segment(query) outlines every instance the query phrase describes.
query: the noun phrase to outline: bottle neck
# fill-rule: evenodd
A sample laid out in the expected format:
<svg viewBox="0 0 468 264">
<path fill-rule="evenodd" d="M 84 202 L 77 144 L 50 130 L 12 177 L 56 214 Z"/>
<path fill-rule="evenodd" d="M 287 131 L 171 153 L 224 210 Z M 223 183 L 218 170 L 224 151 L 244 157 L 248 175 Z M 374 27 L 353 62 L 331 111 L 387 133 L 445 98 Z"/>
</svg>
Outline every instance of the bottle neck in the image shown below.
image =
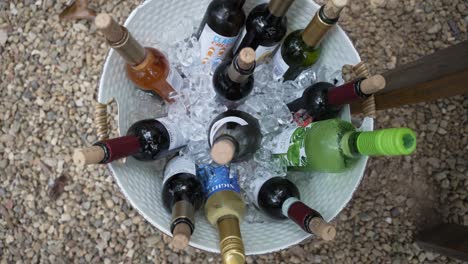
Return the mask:
<svg viewBox="0 0 468 264">
<path fill-rule="evenodd" d="M 235 216 L 229 215 L 218 220 L 217 224 L 219 232 L 220 242 L 221 255 L 223 259 L 223 263 L 245 263 L 245 252 L 240 230 L 239 219 Z"/>
<path fill-rule="evenodd" d="M 292 4 L 295 1 L 293 0 L 271 0 L 268 6 L 268 10 L 272 16 L 273 16 L 280 19 L 286 14 L 289 8 Z"/>
<path fill-rule="evenodd" d="M 360 79 L 355 81 L 347 83 L 342 85 L 328 90 L 327 98 L 327 102 L 329 105 L 338 106 L 351 103 L 361 99 L 369 97 L 369 95 L 362 93 L 361 88 L 361 84 L 364 79 Z"/>
<path fill-rule="evenodd" d="M 310 229 L 310 221 L 315 218 L 319 218 L 322 219 L 322 216 L 316 211 L 312 209 L 302 202 L 296 198 L 289 198 L 284 202 L 283 207 L 283 214 L 292 220 L 298 225 L 306 232 L 313 233 Z"/>
<path fill-rule="evenodd" d="M 137 65 L 141 63 L 145 60 L 146 56 L 146 51 L 144 47 L 137 42 L 126 28 L 122 26 L 122 29 L 124 33 L 122 38 L 118 41 L 112 42 L 108 40 L 108 44 L 115 50 L 116 50 L 123 59 L 129 64 L 133 66 Z"/>
<path fill-rule="evenodd" d="M 129 156 L 139 153 L 141 149 L 140 139 L 136 136 L 125 136 L 117 138 L 101 141 L 96 143 L 93 145 L 99 146 L 104 149 L 105 154 L 105 158 L 99 163 L 109 163 L 116 160 Z"/>
<path fill-rule="evenodd" d="M 173 233 L 174 229 L 179 223 L 183 223 L 187 224 L 190 228 L 191 229 L 191 233 L 193 233 L 194 227 L 194 222 L 195 224 L 194 218 L 195 210 L 193 204 L 190 202 L 185 200 L 181 200 L 176 202 L 172 205 L 172 214 L 171 229 L 171 233 Z"/>
<path fill-rule="evenodd" d="M 236 3 L 235 9 L 236 8 L 238 10 L 242 9 L 245 3 L 245 0 L 237 0 Z"/>
<path fill-rule="evenodd" d="M 307 26 L 302 33 L 302 40 L 310 47 L 316 48 L 323 37 L 333 25 L 337 22 L 338 18 L 334 19 L 330 19 L 325 16 L 324 11 L 323 5 L 316 13 L 311 21 Z"/>
<path fill-rule="evenodd" d="M 240 60 L 239 59 L 238 55 L 232 62 L 227 69 L 227 75 L 229 79 L 233 82 L 242 84 L 246 82 L 251 75 L 252 75 L 255 68 L 255 63 L 252 65 L 250 69 L 246 70 L 240 68 L 238 60 Z"/>
<path fill-rule="evenodd" d="M 388 129 L 383 129 L 374 131 L 356 132 L 351 132 L 347 133 L 342 137 L 341 144 L 342 152 L 349 157 L 355 157 L 359 155 L 372 156 L 381 156 L 408 155 L 415 151 L 416 145 L 416 135 L 410 128 L 390 128 Z"/>
</svg>

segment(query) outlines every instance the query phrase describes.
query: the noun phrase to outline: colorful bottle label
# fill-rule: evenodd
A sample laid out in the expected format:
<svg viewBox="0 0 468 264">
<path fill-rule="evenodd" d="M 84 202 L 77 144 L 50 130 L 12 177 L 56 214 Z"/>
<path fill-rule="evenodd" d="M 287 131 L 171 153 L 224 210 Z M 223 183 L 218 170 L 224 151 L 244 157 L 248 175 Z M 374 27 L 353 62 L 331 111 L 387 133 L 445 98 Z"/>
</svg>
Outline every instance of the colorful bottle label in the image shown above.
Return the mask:
<svg viewBox="0 0 468 264">
<path fill-rule="evenodd" d="M 230 170 L 230 168 L 226 166 L 217 166 L 217 167 L 210 165 L 200 165 L 198 169 L 198 174 L 203 184 L 205 192 L 208 198 L 216 192 L 228 190 L 233 191 L 240 193 L 240 187 L 238 183 L 238 177 L 236 169 Z"/>
<path fill-rule="evenodd" d="M 194 175 L 196 175 L 196 168 L 194 162 L 189 158 L 185 156 L 179 156 L 172 159 L 167 163 L 165 167 L 164 172 L 163 184 L 171 177 L 177 174 L 184 173 Z"/>
<path fill-rule="evenodd" d="M 315 124 L 313 123 L 305 128 L 300 127 L 296 128 L 291 128 L 284 131 L 280 134 L 278 136 L 275 143 L 275 147 L 272 151 L 272 154 L 280 155 L 281 159 L 285 162 L 287 166 L 299 167 L 303 167 L 307 166 L 307 158 L 305 148 L 305 140 L 304 140 L 307 130 L 311 128 Z"/>
<path fill-rule="evenodd" d="M 203 64 L 210 63 L 212 71 L 219 65 L 230 50 L 234 45 L 239 35 L 232 37 L 228 37 L 218 34 L 211 28 L 206 24 L 199 39 L 201 47 L 201 56 Z"/>
<path fill-rule="evenodd" d="M 167 150 L 172 150 L 183 146 L 187 144 L 187 140 L 182 133 L 180 128 L 177 123 L 167 118 L 158 118 L 157 121 L 164 125 L 169 135 L 170 140 L 169 149 Z"/>
<path fill-rule="evenodd" d="M 231 122 L 239 124 L 241 126 L 249 125 L 247 124 L 249 123 L 245 120 L 239 117 L 233 116 L 227 116 L 229 117 L 225 117 L 215 122 L 211 127 L 209 135 L 210 145 L 213 145 L 215 138 L 214 138 L 218 130 L 225 124 Z"/>
<path fill-rule="evenodd" d="M 171 67 L 170 68 L 168 75 L 166 79 L 167 83 L 169 83 L 175 91 L 179 92 L 181 89 L 183 85 L 183 79 L 180 74 L 176 70 Z"/>
<path fill-rule="evenodd" d="M 273 76 L 275 80 L 277 80 L 281 78 L 286 72 L 289 68 L 289 66 L 284 60 L 281 53 L 281 47 L 280 47 L 275 54 L 273 58 Z"/>
</svg>

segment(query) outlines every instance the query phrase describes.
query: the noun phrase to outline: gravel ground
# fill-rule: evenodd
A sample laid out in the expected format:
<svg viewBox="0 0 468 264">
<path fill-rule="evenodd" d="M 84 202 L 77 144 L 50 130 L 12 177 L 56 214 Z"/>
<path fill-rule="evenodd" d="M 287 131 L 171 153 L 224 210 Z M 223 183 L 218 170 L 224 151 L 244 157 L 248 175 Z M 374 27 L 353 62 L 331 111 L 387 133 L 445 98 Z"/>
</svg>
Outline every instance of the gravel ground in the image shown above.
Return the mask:
<svg viewBox="0 0 468 264">
<path fill-rule="evenodd" d="M 120 193 L 110 174 L 102 167 L 91 167 L 79 171 L 71 162 L 70 155 L 73 147 L 84 145 L 95 140 L 91 114 L 102 64 L 106 53 L 106 44 L 94 34 L 95 29 L 86 20 L 75 23 L 59 23 L 58 14 L 65 6 L 65 1 L 40 0 L 8 1 L 0 0 L 0 157 L 0 263 L 132 263 L 204 263 L 219 262 L 219 257 L 190 248 L 184 252 L 173 251 L 168 245 L 168 238 L 151 226 L 131 208 Z M 458 263 L 443 256 L 422 250 L 413 242 L 415 234 L 425 227 L 440 222 L 448 222 L 468 225 L 467 124 L 468 101 L 466 97 L 460 96 L 434 102 L 378 112 L 377 127 L 408 126 L 418 131 L 419 143 L 417 153 L 409 157 L 371 159 L 364 180 L 350 203 L 337 219 L 338 238 L 329 244 L 311 240 L 293 248 L 276 253 L 246 258 L 250 263 Z M 363 59 L 369 62 L 374 73 L 382 72 L 467 39 L 468 2 L 462 0 L 444 1 L 426 0 L 352 0 L 349 8 L 345 10 L 341 24 L 353 40 Z M 90 3 L 94 10 L 112 12 L 121 22 L 140 1 L 108 1 L 101 0 Z M 64 187 L 65 191 L 56 202 L 49 197 L 49 183 L 63 175 L 57 189 Z"/>
</svg>

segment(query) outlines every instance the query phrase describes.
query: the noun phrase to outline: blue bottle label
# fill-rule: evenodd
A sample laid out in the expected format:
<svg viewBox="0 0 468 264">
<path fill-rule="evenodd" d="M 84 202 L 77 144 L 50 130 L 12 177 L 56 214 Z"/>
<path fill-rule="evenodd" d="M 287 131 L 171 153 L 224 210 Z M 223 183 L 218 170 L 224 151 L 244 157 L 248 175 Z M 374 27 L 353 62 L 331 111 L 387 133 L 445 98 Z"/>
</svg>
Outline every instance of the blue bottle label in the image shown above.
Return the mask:
<svg viewBox="0 0 468 264">
<path fill-rule="evenodd" d="M 219 166 L 203 165 L 198 166 L 198 174 L 202 181 L 207 198 L 219 191 L 229 190 L 234 191 L 240 193 L 240 187 L 238 183 L 238 176 L 236 170 L 230 170 L 230 168 L 226 166 Z"/>
</svg>

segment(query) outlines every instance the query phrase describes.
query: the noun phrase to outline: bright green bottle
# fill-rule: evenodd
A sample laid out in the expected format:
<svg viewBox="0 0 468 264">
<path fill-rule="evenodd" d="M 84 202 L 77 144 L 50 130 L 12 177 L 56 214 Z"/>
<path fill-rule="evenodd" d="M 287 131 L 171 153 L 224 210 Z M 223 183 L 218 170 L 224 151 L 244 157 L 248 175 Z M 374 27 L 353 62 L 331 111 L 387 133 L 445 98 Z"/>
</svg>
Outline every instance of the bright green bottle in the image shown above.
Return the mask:
<svg viewBox="0 0 468 264">
<path fill-rule="evenodd" d="M 302 71 L 311 66 L 318 60 L 320 53 L 320 46 L 319 44 L 322 38 L 328 31 L 338 20 L 340 12 L 347 4 L 349 0 L 328 0 L 328 2 L 318 10 L 311 21 L 304 30 L 297 30 L 289 34 L 275 54 L 273 60 L 273 75 L 276 80 L 284 76 L 284 80 L 294 80 Z"/>
<path fill-rule="evenodd" d="M 378 156 L 409 155 L 416 149 L 416 135 L 414 131 L 408 128 L 392 128 L 366 132 L 358 132 L 351 123 L 338 119 L 327 120 L 315 122 L 304 128 L 292 128 L 281 133 L 276 140 L 273 154 L 284 160 L 290 168 L 299 170 L 325 172 L 335 173 L 342 172 L 354 166 L 357 161 L 362 155 L 373 156 Z"/>
</svg>

